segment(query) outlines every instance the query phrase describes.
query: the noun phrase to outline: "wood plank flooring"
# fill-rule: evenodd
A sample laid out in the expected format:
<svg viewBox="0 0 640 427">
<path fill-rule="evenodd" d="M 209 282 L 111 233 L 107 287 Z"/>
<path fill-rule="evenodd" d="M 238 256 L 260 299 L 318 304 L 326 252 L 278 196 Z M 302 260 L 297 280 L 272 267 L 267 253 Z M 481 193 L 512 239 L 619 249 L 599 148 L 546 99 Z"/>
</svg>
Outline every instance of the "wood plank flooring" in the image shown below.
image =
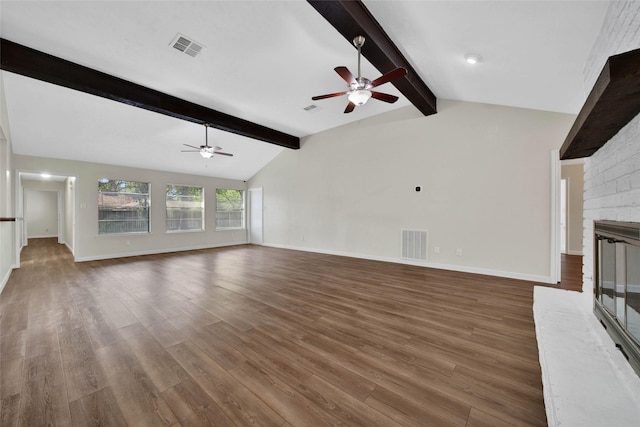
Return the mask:
<svg viewBox="0 0 640 427">
<path fill-rule="evenodd" d="M 578 255 L 573 255 L 561 254 L 561 277 L 560 288 L 562 289 L 582 292 L 583 280 L 582 269 L 583 257 Z"/>
<path fill-rule="evenodd" d="M 546 426 L 540 370 L 532 312 L 533 283 L 408 266 L 254 246 L 244 246 L 74 264 L 69 253 L 53 239 L 33 239 L 22 253 L 22 268 L 14 271 L 0 299 L 1 426 L 160 426 L 164 425 L 267 426 Z"/>
</svg>

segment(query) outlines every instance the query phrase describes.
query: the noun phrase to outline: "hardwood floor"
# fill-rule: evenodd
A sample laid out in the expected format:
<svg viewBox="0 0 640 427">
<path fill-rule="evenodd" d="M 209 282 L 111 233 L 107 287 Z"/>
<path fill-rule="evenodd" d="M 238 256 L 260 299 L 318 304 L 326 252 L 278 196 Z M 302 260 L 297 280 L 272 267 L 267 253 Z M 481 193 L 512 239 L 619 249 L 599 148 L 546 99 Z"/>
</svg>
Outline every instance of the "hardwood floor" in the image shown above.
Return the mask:
<svg viewBox="0 0 640 427">
<path fill-rule="evenodd" d="M 562 254 L 561 257 L 561 277 L 560 288 L 562 289 L 582 292 L 582 268 L 583 256 Z"/>
<path fill-rule="evenodd" d="M 68 251 L 52 239 L 30 240 L 22 255 L 22 268 L 14 271 L 0 299 L 0 333 L 1 425 L 154 426 L 166 425 L 275 426 L 352 425 L 361 426 L 472 426 L 547 425 L 532 312 L 532 283 L 393 264 L 246 245 L 236 247 L 74 264 Z"/>
</svg>

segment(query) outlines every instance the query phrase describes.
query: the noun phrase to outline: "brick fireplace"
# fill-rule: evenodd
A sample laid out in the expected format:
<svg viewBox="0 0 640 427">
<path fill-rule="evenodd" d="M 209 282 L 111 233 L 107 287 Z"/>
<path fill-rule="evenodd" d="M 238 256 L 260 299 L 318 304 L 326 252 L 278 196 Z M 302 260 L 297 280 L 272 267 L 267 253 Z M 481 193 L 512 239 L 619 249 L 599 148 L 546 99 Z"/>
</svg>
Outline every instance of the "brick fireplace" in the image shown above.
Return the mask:
<svg viewBox="0 0 640 427">
<path fill-rule="evenodd" d="M 640 337 L 629 332 L 629 326 L 635 330 L 636 294 L 638 285 L 635 271 L 627 271 L 630 265 L 640 265 L 636 243 L 640 243 L 640 236 L 625 235 L 625 228 L 632 229 L 640 222 L 640 51 L 640 2 L 611 2 L 601 30 L 585 67 L 585 87 L 590 89 L 590 93 L 561 150 L 561 159 L 584 158 L 583 292 L 593 293 L 594 313 L 606 327 L 607 331 L 640 375 Z"/>
</svg>

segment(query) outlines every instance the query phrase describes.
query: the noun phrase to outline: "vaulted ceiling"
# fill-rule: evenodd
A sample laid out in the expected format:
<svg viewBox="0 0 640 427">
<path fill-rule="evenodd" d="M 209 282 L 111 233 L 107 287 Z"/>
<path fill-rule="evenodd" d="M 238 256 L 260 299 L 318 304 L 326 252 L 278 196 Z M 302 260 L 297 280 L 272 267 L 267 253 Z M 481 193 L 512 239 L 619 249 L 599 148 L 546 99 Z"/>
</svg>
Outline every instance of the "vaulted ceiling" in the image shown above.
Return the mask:
<svg viewBox="0 0 640 427">
<path fill-rule="evenodd" d="M 401 97 L 395 105 L 372 100 L 352 113 L 343 115 L 346 97 L 311 102 L 311 96 L 345 90 L 347 85 L 332 69 L 341 64 L 357 72 L 356 49 L 306 1 L 1 1 L 0 6 L 0 37 L 170 95 L 295 136 L 301 137 L 412 104 L 389 82 L 379 90 Z M 363 1 L 365 5 L 436 97 L 577 114 L 588 92 L 583 83 L 583 68 L 602 23 L 609 2 L 601 1 Z M 14 153 L 77 160 L 246 180 L 286 148 L 220 130 L 209 129 L 209 141 L 235 157 L 215 156 L 207 161 L 195 153 L 181 153 L 184 143 L 198 146 L 205 143 L 203 126 L 8 72 L 2 70 Z M 205 46 L 202 52 L 194 58 L 170 46 L 179 33 Z M 377 70 L 365 59 L 362 64 L 362 74 L 372 79 L 389 70 Z M 472 67 L 463 60 L 466 53 L 479 53 L 482 62 Z M 304 110 L 313 103 L 317 108 Z"/>
</svg>

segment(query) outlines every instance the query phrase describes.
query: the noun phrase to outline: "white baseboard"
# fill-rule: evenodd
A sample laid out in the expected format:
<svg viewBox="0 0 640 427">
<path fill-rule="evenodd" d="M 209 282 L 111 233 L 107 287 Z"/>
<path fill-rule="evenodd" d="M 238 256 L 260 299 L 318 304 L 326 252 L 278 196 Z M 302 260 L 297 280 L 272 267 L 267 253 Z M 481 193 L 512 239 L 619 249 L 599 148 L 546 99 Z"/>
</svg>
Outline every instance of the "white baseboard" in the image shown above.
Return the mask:
<svg viewBox="0 0 640 427">
<path fill-rule="evenodd" d="M 401 264 L 468 273 L 500 277 L 521 280 L 543 283 L 554 284 L 549 276 L 534 275 L 473 267 L 425 262 L 419 262 L 410 260 L 346 252 L 319 249 L 286 245 L 263 243 L 263 246 L 270 247 L 340 256 Z M 74 261 L 81 262 L 148 255 L 195 250 L 216 248 L 221 247 L 243 245 L 248 244 L 247 240 L 238 242 L 232 242 L 185 247 L 143 251 L 129 252 L 113 254 L 106 254 L 84 257 L 74 257 Z M 11 272 L 9 271 L 0 288 L 3 288 Z"/>
<path fill-rule="evenodd" d="M 102 260 L 119 258 L 141 256 L 165 253 L 189 251 L 194 250 L 209 249 L 221 247 L 242 245 L 249 244 L 245 241 L 240 242 L 231 242 L 216 244 L 211 244 L 185 247 L 149 250 L 145 251 L 127 252 L 111 254 L 106 254 L 83 257 L 74 257 L 74 262 L 81 262 Z"/>
<path fill-rule="evenodd" d="M 64 244 L 70 252 L 73 256 L 74 255 L 74 251 L 72 247 L 67 244 L 67 242 L 64 242 Z"/>
<path fill-rule="evenodd" d="M 568 255 L 572 255 L 583 256 L 583 252 L 580 250 L 581 251 L 576 251 L 568 250 L 566 254 Z"/>
<path fill-rule="evenodd" d="M 545 276 L 486 269 L 474 267 L 426 262 L 421 262 L 403 259 L 345 252 L 302 247 L 298 247 L 286 245 L 263 243 L 263 246 L 285 249 L 325 254 L 355 258 L 417 266 L 445 270 L 484 275 L 514 279 L 550 284 L 556 284 L 549 276 Z"/>
<path fill-rule="evenodd" d="M 13 270 L 15 269 L 15 265 L 11 265 L 0 283 L 0 294 L 1 294 L 9 279 Z"/>
<path fill-rule="evenodd" d="M 39 238 L 56 238 L 59 236 L 56 234 L 52 235 L 33 235 L 27 236 L 27 241 L 28 239 Z"/>
</svg>

